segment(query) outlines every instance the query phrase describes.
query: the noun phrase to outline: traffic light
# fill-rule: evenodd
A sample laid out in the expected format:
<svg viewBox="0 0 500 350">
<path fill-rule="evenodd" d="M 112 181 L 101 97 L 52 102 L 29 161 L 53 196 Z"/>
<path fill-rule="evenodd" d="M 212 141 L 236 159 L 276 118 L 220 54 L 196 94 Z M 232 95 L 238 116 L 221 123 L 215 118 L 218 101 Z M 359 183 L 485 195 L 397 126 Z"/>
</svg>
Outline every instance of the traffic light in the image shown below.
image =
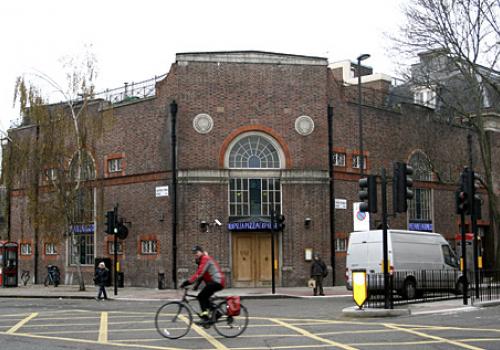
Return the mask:
<svg viewBox="0 0 500 350">
<path fill-rule="evenodd" d="M 479 177 L 474 171 L 467 167 L 464 170 L 461 175 L 461 189 L 462 197 L 464 197 L 462 204 L 462 208 L 465 214 L 471 215 L 473 210 L 477 218 L 481 218 L 481 199 L 477 191 L 479 187 L 478 184 Z"/>
<path fill-rule="evenodd" d="M 126 239 L 128 235 L 128 228 L 124 225 L 123 220 L 124 219 L 120 219 L 120 220 L 117 224 L 117 228 L 116 226 L 117 232 L 116 231 L 117 238 L 118 238 L 122 240 Z"/>
<path fill-rule="evenodd" d="M 112 234 L 116 233 L 114 231 L 116 222 L 116 218 L 115 211 L 107 211 L 106 214 L 106 218 L 105 227 L 106 225 L 105 232 L 108 234 Z"/>
<path fill-rule="evenodd" d="M 456 208 L 456 213 L 459 214 L 466 214 L 469 210 L 469 201 L 468 203 L 467 193 L 462 190 L 458 190 L 460 191 L 455 192 Z"/>
<path fill-rule="evenodd" d="M 359 209 L 361 212 L 365 212 L 376 213 L 377 211 L 377 184 L 375 175 L 368 175 L 368 177 L 362 178 L 359 181 L 359 185 L 360 189 L 358 193 L 359 199 L 364 202 L 360 204 Z"/>
<path fill-rule="evenodd" d="M 278 227 L 282 232 L 285 226 L 284 222 L 285 220 L 285 216 L 282 214 L 278 215 L 277 218 Z"/>
<path fill-rule="evenodd" d="M 407 211 L 408 207 L 407 200 L 411 200 L 414 195 L 412 190 L 413 184 L 413 180 L 411 176 L 413 173 L 413 168 L 405 163 L 401 162 L 397 162 L 394 164 L 393 183 L 393 197 L 394 211 L 398 213 L 403 213 Z"/>
</svg>

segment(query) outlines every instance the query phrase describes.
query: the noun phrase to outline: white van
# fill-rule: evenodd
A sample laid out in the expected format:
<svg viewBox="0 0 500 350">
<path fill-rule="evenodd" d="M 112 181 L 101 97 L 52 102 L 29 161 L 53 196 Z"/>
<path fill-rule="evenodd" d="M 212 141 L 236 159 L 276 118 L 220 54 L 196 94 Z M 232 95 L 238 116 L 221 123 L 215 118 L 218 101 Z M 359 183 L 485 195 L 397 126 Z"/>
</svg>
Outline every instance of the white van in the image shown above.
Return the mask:
<svg viewBox="0 0 500 350">
<path fill-rule="evenodd" d="M 457 259 L 453 251 L 441 234 L 414 231 L 396 230 L 388 230 L 388 250 L 389 272 L 394 276 L 392 288 L 405 298 L 412 299 L 425 290 L 438 289 L 449 289 L 461 294 L 464 286 Z M 348 289 L 352 289 L 351 279 L 353 269 L 365 269 L 368 274 L 383 273 L 383 261 L 382 230 L 350 232 L 347 252 L 346 267 L 346 281 Z"/>
</svg>

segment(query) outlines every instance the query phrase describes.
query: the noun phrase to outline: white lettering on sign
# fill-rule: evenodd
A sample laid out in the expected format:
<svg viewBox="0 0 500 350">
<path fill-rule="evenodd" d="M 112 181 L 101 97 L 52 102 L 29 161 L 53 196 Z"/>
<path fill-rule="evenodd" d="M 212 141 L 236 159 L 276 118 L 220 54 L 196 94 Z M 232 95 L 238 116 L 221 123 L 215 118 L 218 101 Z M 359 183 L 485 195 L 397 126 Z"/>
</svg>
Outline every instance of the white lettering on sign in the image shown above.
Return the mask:
<svg viewBox="0 0 500 350">
<path fill-rule="evenodd" d="M 169 196 L 169 187 L 167 186 L 157 186 L 156 189 L 156 197 L 164 197 Z"/>
<path fill-rule="evenodd" d="M 347 200 L 345 199 L 335 199 L 335 209 L 347 209 Z"/>
</svg>

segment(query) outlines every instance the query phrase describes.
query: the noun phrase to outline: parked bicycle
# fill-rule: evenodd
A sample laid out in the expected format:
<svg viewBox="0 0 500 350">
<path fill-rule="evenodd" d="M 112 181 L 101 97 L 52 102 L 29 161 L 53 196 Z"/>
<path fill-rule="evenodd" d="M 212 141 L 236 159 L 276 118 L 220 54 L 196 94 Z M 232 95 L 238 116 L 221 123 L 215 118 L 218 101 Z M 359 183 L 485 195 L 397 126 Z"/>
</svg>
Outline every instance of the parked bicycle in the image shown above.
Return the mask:
<svg viewBox="0 0 500 350">
<path fill-rule="evenodd" d="M 239 311 L 231 307 L 231 297 L 226 298 L 222 301 L 215 304 L 215 298 L 211 299 L 212 305 L 210 311 L 208 320 L 204 320 L 196 309 L 190 304 L 190 300 L 196 299 L 196 295 L 188 294 L 188 289 L 185 288 L 182 300 L 169 302 L 161 306 L 158 310 L 155 317 L 155 325 L 157 330 L 163 337 L 171 339 L 177 339 L 186 335 L 192 327 L 193 319 L 193 314 L 197 315 L 199 320 L 194 323 L 209 329 L 213 325 L 217 333 L 224 337 L 231 338 L 237 337 L 243 333 L 247 327 L 249 318 L 247 308 L 240 303 L 239 306 Z"/>
<path fill-rule="evenodd" d="M 55 287 L 59 286 L 60 280 L 60 273 L 58 267 L 54 265 L 48 265 L 47 268 L 48 271 L 47 276 L 44 281 L 44 285 L 47 286 L 51 284 Z"/>
<path fill-rule="evenodd" d="M 23 270 L 21 275 L 21 279 L 22 281 L 24 286 L 26 286 L 29 281 L 31 277 L 30 275 L 30 271 L 28 270 Z"/>
</svg>

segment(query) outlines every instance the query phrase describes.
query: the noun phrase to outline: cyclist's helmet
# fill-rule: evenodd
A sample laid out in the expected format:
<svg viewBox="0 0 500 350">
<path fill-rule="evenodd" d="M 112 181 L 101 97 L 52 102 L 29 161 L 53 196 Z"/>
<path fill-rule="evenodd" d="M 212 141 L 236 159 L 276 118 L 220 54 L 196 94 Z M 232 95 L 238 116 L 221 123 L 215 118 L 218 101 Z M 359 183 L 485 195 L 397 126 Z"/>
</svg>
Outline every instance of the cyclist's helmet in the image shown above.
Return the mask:
<svg viewBox="0 0 500 350">
<path fill-rule="evenodd" d="M 201 246 L 197 245 L 195 245 L 194 247 L 193 245 L 192 252 L 193 253 L 195 253 L 199 251 L 200 252 L 204 252 L 204 250 Z"/>
</svg>

